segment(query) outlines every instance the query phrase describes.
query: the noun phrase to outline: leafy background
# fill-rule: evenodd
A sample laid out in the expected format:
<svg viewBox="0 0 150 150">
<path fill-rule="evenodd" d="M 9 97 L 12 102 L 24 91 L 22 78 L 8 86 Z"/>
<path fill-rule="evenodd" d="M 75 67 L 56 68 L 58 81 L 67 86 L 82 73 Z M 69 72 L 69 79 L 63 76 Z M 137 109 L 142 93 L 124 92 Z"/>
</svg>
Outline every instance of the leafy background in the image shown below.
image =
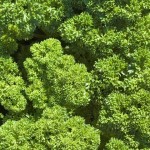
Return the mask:
<svg viewBox="0 0 150 150">
<path fill-rule="evenodd" d="M 33 149 L 42 150 L 50 149 L 55 150 L 94 150 L 98 149 L 113 150 L 150 150 L 150 53 L 149 49 L 150 45 L 150 0 L 56 0 L 1 0 L 0 5 L 0 107 L 0 150 L 29 150 Z"/>
</svg>

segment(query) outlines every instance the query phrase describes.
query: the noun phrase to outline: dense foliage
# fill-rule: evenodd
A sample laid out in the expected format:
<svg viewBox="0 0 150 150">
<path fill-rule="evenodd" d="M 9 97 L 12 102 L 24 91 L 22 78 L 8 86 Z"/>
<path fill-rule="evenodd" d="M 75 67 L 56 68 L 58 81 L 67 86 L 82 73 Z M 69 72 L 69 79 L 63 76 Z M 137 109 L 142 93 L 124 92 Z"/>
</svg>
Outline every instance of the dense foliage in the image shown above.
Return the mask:
<svg viewBox="0 0 150 150">
<path fill-rule="evenodd" d="M 0 150 L 71 150 L 150 150 L 150 46 L 150 0 L 1 0 L 0 3 Z"/>
</svg>

